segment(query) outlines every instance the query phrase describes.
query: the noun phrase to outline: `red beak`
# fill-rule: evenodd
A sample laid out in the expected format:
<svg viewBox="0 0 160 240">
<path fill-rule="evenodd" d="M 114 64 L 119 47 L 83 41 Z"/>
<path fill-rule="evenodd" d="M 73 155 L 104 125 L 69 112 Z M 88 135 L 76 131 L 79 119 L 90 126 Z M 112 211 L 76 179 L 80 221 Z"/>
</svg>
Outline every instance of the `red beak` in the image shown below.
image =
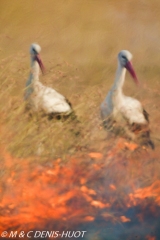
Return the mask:
<svg viewBox="0 0 160 240">
<path fill-rule="evenodd" d="M 130 73 L 134 80 L 137 85 L 139 84 L 139 82 L 137 78 L 136 74 L 134 70 L 131 62 L 129 61 L 128 61 L 125 67 Z"/>
<path fill-rule="evenodd" d="M 40 67 L 43 74 L 44 74 L 45 70 L 45 68 L 39 54 L 38 53 L 35 57 L 35 59 L 38 63 Z"/>
</svg>

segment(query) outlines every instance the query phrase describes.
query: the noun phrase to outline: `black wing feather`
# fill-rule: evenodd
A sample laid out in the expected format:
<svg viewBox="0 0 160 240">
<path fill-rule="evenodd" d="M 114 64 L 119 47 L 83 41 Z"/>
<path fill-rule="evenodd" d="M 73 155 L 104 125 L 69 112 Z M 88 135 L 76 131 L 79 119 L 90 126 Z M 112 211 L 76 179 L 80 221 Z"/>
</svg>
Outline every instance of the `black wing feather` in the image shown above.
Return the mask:
<svg viewBox="0 0 160 240">
<path fill-rule="evenodd" d="M 149 115 L 145 109 L 143 109 L 143 114 L 148 123 L 149 123 Z"/>
</svg>

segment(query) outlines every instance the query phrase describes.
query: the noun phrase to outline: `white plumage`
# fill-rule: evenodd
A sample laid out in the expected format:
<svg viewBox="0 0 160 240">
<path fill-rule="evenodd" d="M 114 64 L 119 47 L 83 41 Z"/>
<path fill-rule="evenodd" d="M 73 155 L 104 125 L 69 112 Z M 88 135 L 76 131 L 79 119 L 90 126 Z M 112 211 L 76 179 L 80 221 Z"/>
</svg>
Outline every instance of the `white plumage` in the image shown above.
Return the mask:
<svg viewBox="0 0 160 240">
<path fill-rule="evenodd" d="M 119 53 L 118 58 L 118 69 L 117 69 L 115 81 L 111 89 L 107 95 L 107 96 L 101 105 L 101 112 L 103 119 L 106 119 L 112 115 L 113 118 L 116 119 L 116 116 L 120 113 L 128 120 L 130 124 L 135 123 L 145 124 L 146 120 L 143 114 L 143 108 L 140 102 L 137 100 L 133 98 L 124 95 L 123 92 L 122 88 L 124 83 L 126 71 L 125 65 L 132 59 L 132 57 L 131 53 L 125 50 L 124 50 Z M 132 75 L 136 80 L 137 83 L 137 80 L 134 72 L 134 75 Z M 133 68 L 132 71 L 133 73 Z"/>
<path fill-rule="evenodd" d="M 71 105 L 70 104 L 63 95 L 62 95 L 53 89 L 45 86 L 39 81 L 40 69 L 41 67 L 42 72 L 44 71 L 44 67 L 42 62 L 40 58 L 39 52 L 41 51 L 41 47 L 37 44 L 32 44 L 30 48 L 31 60 L 31 71 L 29 77 L 29 78 L 26 83 L 25 99 L 29 104 L 29 105 L 34 111 L 38 111 L 42 110 L 43 111 L 47 114 L 52 114 L 52 113 L 69 115 L 72 111 Z"/>
<path fill-rule="evenodd" d="M 131 126 L 137 125 L 139 129 L 140 128 L 145 128 L 146 130 L 146 126 L 148 126 L 149 121 L 148 117 L 148 113 L 144 110 L 140 102 L 137 100 L 131 97 L 125 96 L 123 93 L 123 86 L 125 78 L 126 70 L 127 69 L 133 77 L 134 81 L 138 84 L 138 80 L 137 78 L 131 62 L 130 62 L 132 58 L 132 54 L 128 51 L 126 50 L 122 50 L 118 55 L 118 66 L 114 83 L 111 89 L 104 100 L 101 105 L 101 115 L 103 120 L 105 124 L 110 124 L 110 123 L 115 121 L 116 122 L 124 120 Z M 149 130 L 148 128 L 146 132 L 147 133 L 146 135 L 150 142 L 151 142 L 149 138 Z M 150 145 L 152 144 L 154 143 L 150 143 Z"/>
</svg>

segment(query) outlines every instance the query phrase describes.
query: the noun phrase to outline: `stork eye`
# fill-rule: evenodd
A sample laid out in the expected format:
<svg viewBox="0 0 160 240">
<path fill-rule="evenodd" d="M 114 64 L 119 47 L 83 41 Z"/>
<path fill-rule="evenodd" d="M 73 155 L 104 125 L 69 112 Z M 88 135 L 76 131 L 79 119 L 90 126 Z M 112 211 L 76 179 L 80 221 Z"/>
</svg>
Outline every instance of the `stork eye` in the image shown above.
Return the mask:
<svg viewBox="0 0 160 240">
<path fill-rule="evenodd" d="M 126 60 L 128 59 L 124 56 L 121 57 Z"/>
<path fill-rule="evenodd" d="M 35 54 L 37 53 L 35 49 L 34 48 L 32 49 Z"/>
</svg>

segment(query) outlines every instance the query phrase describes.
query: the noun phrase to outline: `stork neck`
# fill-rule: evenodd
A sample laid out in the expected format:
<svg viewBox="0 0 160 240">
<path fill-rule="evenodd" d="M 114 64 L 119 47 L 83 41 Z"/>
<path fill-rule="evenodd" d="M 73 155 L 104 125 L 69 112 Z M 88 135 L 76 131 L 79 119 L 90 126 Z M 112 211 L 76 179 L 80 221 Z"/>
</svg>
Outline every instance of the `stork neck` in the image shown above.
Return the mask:
<svg viewBox="0 0 160 240">
<path fill-rule="evenodd" d="M 126 70 L 125 68 L 121 66 L 119 62 L 118 63 L 118 67 L 116 73 L 115 82 L 114 80 L 113 90 L 117 91 L 122 92 L 122 90 L 125 78 Z"/>
<path fill-rule="evenodd" d="M 40 70 L 38 62 L 36 61 L 31 57 L 31 69 L 28 80 L 27 79 L 26 86 L 26 90 L 24 99 L 27 100 L 30 95 L 31 94 L 32 94 L 34 87 L 35 84 L 39 82 L 39 74 Z"/>
<path fill-rule="evenodd" d="M 39 65 L 37 61 L 32 58 L 34 57 L 31 57 L 31 76 L 34 81 L 39 81 L 39 77 L 40 69 Z"/>
</svg>

